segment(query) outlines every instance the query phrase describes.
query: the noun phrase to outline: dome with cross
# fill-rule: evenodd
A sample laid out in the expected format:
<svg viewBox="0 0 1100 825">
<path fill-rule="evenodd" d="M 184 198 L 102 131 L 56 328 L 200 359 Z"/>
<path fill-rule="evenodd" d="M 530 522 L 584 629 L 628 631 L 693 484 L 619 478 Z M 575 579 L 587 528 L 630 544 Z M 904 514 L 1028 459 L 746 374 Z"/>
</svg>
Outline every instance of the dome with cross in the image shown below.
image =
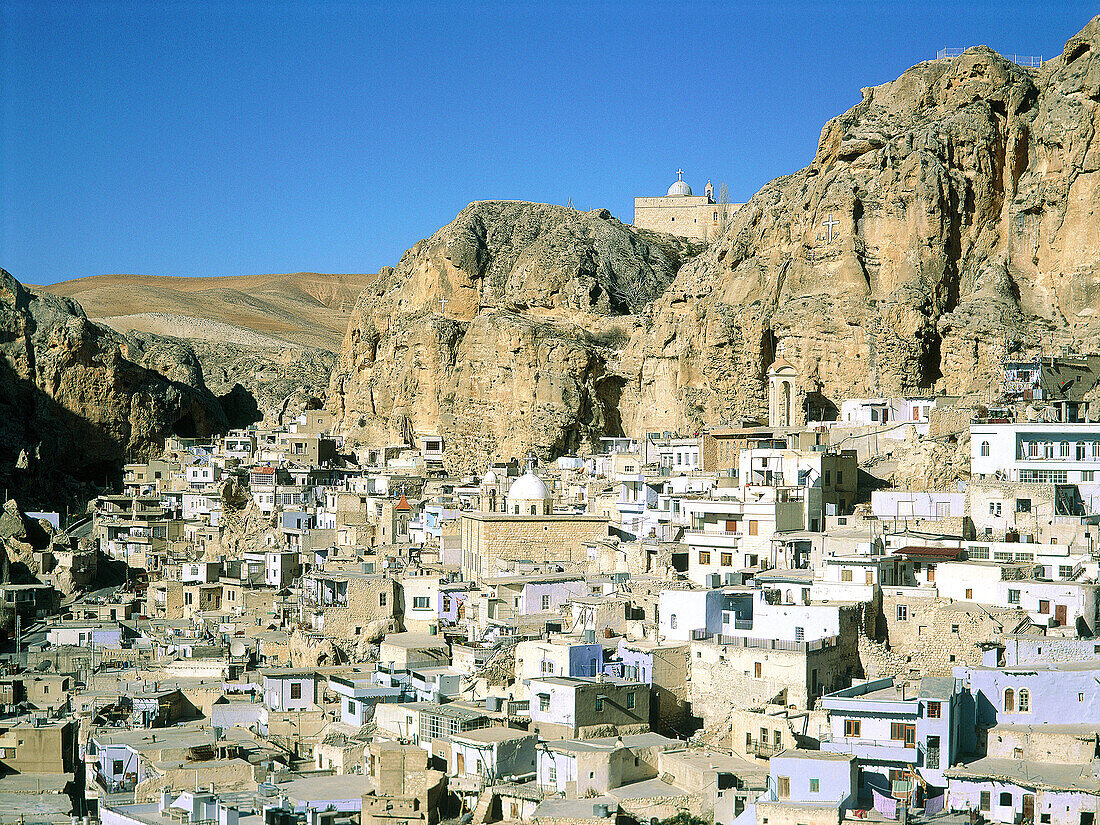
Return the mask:
<svg viewBox="0 0 1100 825">
<path fill-rule="evenodd" d="M 678 180 L 673 183 L 669 188 L 667 192 L 667 196 L 692 196 L 692 191 L 689 185 L 682 180 L 683 169 L 678 169 Z"/>
</svg>

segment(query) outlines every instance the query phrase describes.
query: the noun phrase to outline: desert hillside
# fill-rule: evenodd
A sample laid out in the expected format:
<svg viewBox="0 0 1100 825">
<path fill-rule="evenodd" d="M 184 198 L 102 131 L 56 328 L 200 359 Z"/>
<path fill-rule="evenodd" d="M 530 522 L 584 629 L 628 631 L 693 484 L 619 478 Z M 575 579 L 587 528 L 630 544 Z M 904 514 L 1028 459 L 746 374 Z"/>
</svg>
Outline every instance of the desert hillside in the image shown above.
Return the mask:
<svg viewBox="0 0 1100 825">
<path fill-rule="evenodd" d="M 194 340 L 207 340 L 252 347 L 276 347 L 291 344 L 336 352 L 346 331 L 355 299 L 378 276 L 361 274 L 338 274 L 296 273 L 266 275 L 186 278 L 136 275 L 100 275 L 66 281 L 39 289 L 77 300 L 90 318 L 125 333 L 131 330 Z"/>
</svg>

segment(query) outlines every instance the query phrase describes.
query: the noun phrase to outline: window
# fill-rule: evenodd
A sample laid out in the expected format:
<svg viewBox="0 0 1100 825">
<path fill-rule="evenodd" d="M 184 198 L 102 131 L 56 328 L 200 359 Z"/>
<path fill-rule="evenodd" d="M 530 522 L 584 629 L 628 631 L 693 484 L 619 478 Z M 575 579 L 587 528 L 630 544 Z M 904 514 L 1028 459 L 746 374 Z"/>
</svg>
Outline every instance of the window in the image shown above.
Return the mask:
<svg viewBox="0 0 1100 825">
<path fill-rule="evenodd" d="M 896 617 L 898 621 L 908 621 L 908 606 L 904 604 L 900 604 L 896 606 Z"/>
<path fill-rule="evenodd" d="M 989 507 L 990 515 L 998 517 L 1002 514 L 1002 503 L 998 501 L 999 502 L 990 502 Z"/>
<path fill-rule="evenodd" d="M 1001 792 L 999 800 L 1001 806 L 1012 806 L 1012 794 L 1009 792 Z"/>
<path fill-rule="evenodd" d="M 635 708 L 636 700 L 634 691 L 627 694 L 626 701 L 626 706 L 629 710 Z"/>
<path fill-rule="evenodd" d="M 1095 479 L 1094 475 L 1095 471 L 1091 470 L 1081 471 L 1080 476 L 1081 482 L 1093 482 Z"/>
<path fill-rule="evenodd" d="M 915 745 L 915 725 L 903 723 L 891 723 L 891 740 L 904 742 L 906 747 L 911 747 Z"/>
<path fill-rule="evenodd" d="M 547 774 L 548 784 L 556 784 L 556 767 L 552 765 L 548 768 Z M 985 795 L 988 796 L 988 794 Z"/>
<path fill-rule="evenodd" d="M 301 683 L 292 683 L 290 686 L 290 695 L 291 699 L 301 699 L 302 693 L 302 687 Z"/>
<path fill-rule="evenodd" d="M 379 606 L 383 607 L 387 605 L 388 594 L 384 592 L 379 593 Z"/>
<path fill-rule="evenodd" d="M 928 709 L 928 718 L 941 718 L 941 703 L 938 701 L 928 702 L 927 710 Z"/>
<path fill-rule="evenodd" d="M 989 812 L 990 808 L 991 795 L 989 791 L 981 791 L 980 796 L 980 810 Z"/>
<path fill-rule="evenodd" d="M 112 773 L 116 775 L 123 773 L 124 765 L 122 760 L 113 760 L 113 764 Z"/>
<path fill-rule="evenodd" d="M 749 535 L 754 536 L 759 535 L 759 522 L 756 520 L 749 520 Z"/>
<path fill-rule="evenodd" d="M 184 594 L 184 602 L 187 606 L 193 603 L 193 594 L 189 592 Z"/>
<path fill-rule="evenodd" d="M 841 581 L 848 582 L 853 581 L 853 570 L 846 568 L 841 571 Z"/>
<path fill-rule="evenodd" d="M 987 546 L 974 546 L 970 548 L 970 553 L 974 559 L 987 560 L 990 558 L 990 548 Z"/>
<path fill-rule="evenodd" d="M 973 598 L 973 589 L 971 588 L 966 588 L 965 593 L 965 597 L 968 601 L 969 600 Z"/>
<path fill-rule="evenodd" d="M 980 449 L 980 455 L 987 458 L 990 454 L 990 443 L 987 441 L 982 441 Z"/>
<path fill-rule="evenodd" d="M 1018 711 L 1021 713 L 1029 713 L 1029 689 L 1020 689 L 1018 696 Z"/>
<path fill-rule="evenodd" d="M 549 694 L 543 693 L 538 694 L 539 702 L 539 710 L 542 712 L 547 712 L 550 708 L 550 698 Z"/>
<path fill-rule="evenodd" d="M 597 696 L 595 703 L 595 712 L 603 712 L 604 708 L 604 696 Z"/>
<path fill-rule="evenodd" d="M 670 629 L 677 629 L 677 619 L 676 614 L 670 614 Z"/>
<path fill-rule="evenodd" d="M 700 565 L 710 565 L 710 551 L 700 551 L 698 555 Z"/>
<path fill-rule="evenodd" d="M 1020 595 L 1021 591 L 1017 589 L 1008 589 L 1008 602 L 1011 604 L 1020 604 Z"/>
<path fill-rule="evenodd" d="M 1031 513 L 1031 498 L 1021 498 L 1016 500 L 1016 513 Z"/>
<path fill-rule="evenodd" d="M 413 609 L 429 609 L 429 596 L 413 596 Z"/>
<path fill-rule="evenodd" d="M 836 482 L 838 486 L 843 483 L 843 471 L 838 469 L 836 472 Z"/>
<path fill-rule="evenodd" d="M 1003 699 L 1004 712 L 1015 712 L 1015 694 L 1013 688 L 1008 688 L 1004 690 Z"/>
<path fill-rule="evenodd" d="M 354 700 L 349 699 L 347 702 L 347 712 L 350 714 L 355 714 L 355 707 Z"/>
<path fill-rule="evenodd" d="M 1049 600 L 1042 600 L 1042 598 L 1039 602 L 1039 614 L 1050 614 L 1050 604 Z"/>
<path fill-rule="evenodd" d="M 723 552 L 721 555 L 721 566 L 729 567 L 733 565 L 733 553 Z"/>
<path fill-rule="evenodd" d="M 760 730 L 760 743 L 764 745 L 768 744 L 768 729 L 762 727 Z"/>
<path fill-rule="evenodd" d="M 1060 444 L 1060 449 L 1059 456 L 1062 458 L 1068 458 L 1070 455 L 1070 447 L 1069 442 L 1063 440 Z"/>
<path fill-rule="evenodd" d="M 804 628 L 796 625 L 795 630 L 795 641 L 804 641 Z"/>
<path fill-rule="evenodd" d="M 809 781 L 809 787 L 810 793 L 819 793 L 819 779 L 815 778 L 811 778 Z"/>
<path fill-rule="evenodd" d="M 846 719 L 844 723 L 844 736 L 847 738 L 857 738 L 860 736 L 861 726 L 861 720 Z"/>
<path fill-rule="evenodd" d="M 1068 578 L 1072 576 L 1073 572 L 1072 566 L 1066 565 L 1059 565 L 1059 578 Z"/>
<path fill-rule="evenodd" d="M 541 600 L 541 610 L 545 612 L 550 610 L 551 604 L 551 599 L 550 595 L 542 595 Z"/>
</svg>

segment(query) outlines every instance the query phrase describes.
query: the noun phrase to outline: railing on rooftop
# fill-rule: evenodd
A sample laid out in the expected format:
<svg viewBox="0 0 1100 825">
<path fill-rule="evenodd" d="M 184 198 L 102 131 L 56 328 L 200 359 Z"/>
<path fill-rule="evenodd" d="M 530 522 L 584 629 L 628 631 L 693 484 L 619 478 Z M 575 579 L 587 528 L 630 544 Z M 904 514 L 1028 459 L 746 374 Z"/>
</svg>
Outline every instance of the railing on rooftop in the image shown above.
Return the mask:
<svg viewBox="0 0 1100 825">
<path fill-rule="evenodd" d="M 1005 53 L 1001 56 L 1021 66 L 1031 68 L 1040 68 L 1043 62 L 1043 57 L 1040 55 L 1020 55 L 1015 53 L 1010 55 Z M 965 50 L 964 48 L 952 48 L 947 47 L 940 49 L 937 53 L 937 60 L 957 58 L 963 54 Z"/>
</svg>

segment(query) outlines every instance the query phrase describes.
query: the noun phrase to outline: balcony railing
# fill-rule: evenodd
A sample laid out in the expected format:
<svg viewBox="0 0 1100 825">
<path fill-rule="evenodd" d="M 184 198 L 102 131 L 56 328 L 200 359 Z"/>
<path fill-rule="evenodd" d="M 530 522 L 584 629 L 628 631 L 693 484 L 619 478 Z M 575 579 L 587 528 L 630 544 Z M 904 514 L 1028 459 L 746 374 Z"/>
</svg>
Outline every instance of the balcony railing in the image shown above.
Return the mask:
<svg viewBox="0 0 1100 825">
<path fill-rule="evenodd" d="M 770 758 L 785 749 L 781 744 L 765 742 L 754 740 L 750 744 L 748 750 L 759 758 Z"/>
</svg>

